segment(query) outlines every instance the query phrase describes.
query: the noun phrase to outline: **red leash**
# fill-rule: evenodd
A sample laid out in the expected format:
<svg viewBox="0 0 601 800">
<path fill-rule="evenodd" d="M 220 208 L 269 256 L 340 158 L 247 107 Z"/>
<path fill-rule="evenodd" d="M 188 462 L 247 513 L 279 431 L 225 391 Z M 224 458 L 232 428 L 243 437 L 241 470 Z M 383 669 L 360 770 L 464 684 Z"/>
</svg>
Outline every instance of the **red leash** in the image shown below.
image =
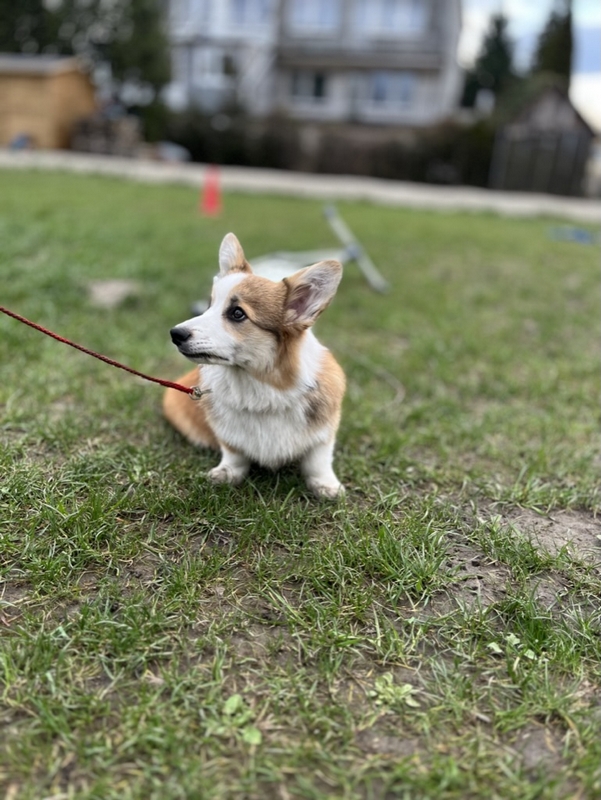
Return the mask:
<svg viewBox="0 0 601 800">
<path fill-rule="evenodd" d="M 0 306 L 0 312 L 5 314 L 54 339 L 108 364 L 126 371 L 145 380 L 192 395 L 195 399 L 199 399 L 207 390 L 203 391 L 198 387 L 187 387 L 177 383 L 164 380 L 147 375 L 106 357 L 82 346 L 70 340 L 60 336 L 20 315 Z"/>
</svg>

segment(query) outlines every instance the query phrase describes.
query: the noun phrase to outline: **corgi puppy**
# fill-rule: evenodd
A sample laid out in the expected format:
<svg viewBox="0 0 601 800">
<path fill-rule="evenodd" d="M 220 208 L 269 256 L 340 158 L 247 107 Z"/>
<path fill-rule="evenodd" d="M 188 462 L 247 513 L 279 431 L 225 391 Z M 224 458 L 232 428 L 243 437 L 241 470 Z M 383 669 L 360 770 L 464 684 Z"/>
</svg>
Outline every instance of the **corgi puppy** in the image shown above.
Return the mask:
<svg viewBox="0 0 601 800">
<path fill-rule="evenodd" d="M 172 328 L 169 334 L 181 353 L 199 366 L 178 381 L 189 387 L 198 386 L 203 393 L 199 401 L 172 388 L 165 391 L 163 407 L 167 420 L 193 444 L 221 450 L 221 462 L 207 474 L 211 482 L 238 484 L 247 476 L 252 461 L 272 469 L 297 460 L 309 488 L 317 497 L 336 498 L 345 491 L 332 469 L 332 460 L 345 386 L 345 374 L 332 355 L 315 337 L 310 327 L 333 299 L 342 275 L 342 265 L 335 261 L 322 261 L 278 282 L 254 275 L 235 234 L 228 233 L 219 250 L 219 273 L 214 280 L 209 310 Z"/>
</svg>

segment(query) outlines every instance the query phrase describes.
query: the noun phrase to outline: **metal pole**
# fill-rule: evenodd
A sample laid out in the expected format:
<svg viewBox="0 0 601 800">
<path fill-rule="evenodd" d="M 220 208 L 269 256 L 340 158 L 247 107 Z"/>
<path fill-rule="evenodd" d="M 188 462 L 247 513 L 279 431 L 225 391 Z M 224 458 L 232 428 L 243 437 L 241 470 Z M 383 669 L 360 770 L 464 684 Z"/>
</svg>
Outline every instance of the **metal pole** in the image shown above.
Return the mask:
<svg viewBox="0 0 601 800">
<path fill-rule="evenodd" d="M 330 225 L 330 226 L 341 242 L 346 248 L 350 259 L 356 260 L 359 267 L 371 288 L 378 292 L 383 293 L 387 292 L 391 286 L 388 283 L 379 272 L 363 248 L 356 239 L 344 221 L 339 215 L 334 206 L 327 206 L 324 210 L 324 214 Z"/>
</svg>

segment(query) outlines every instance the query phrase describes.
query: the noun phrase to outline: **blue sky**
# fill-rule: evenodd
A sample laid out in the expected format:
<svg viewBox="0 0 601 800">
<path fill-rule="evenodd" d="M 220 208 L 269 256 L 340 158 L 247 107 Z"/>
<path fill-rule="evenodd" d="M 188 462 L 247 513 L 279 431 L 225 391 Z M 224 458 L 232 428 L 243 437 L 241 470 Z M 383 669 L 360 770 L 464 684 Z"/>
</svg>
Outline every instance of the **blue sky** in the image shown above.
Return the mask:
<svg viewBox="0 0 601 800">
<path fill-rule="evenodd" d="M 509 21 L 509 33 L 514 43 L 516 64 L 521 69 L 527 68 L 539 35 L 554 5 L 553 0 L 463 0 L 463 31 L 459 49 L 459 59 L 463 66 L 470 66 L 478 52 L 491 15 L 502 10 Z M 575 48 L 571 92 L 571 99 L 589 123 L 601 132 L 601 0 L 573 0 L 573 8 L 575 35 Z"/>
</svg>

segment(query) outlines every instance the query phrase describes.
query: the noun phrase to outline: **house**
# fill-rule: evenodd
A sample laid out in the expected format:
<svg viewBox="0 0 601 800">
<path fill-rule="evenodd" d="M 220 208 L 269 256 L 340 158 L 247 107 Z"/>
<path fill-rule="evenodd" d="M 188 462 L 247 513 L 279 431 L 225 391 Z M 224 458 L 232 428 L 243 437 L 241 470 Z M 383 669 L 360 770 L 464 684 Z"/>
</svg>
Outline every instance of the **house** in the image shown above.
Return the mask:
<svg viewBox="0 0 601 800">
<path fill-rule="evenodd" d="M 419 126 L 433 124 L 449 116 L 457 106 L 462 78 L 456 55 L 461 26 L 461 2 L 450 0 L 283 0 L 280 13 L 280 31 L 277 60 L 277 106 L 295 117 L 305 119 Z"/>
<path fill-rule="evenodd" d="M 42 148 L 68 148 L 73 124 L 77 119 L 91 113 L 95 107 L 95 95 L 91 81 L 81 68 L 77 59 L 42 55 L 35 56 L 0 54 L 0 146 L 8 146 L 18 141 Z"/>
<path fill-rule="evenodd" d="M 175 110 L 192 106 L 211 114 L 237 105 L 253 116 L 266 116 L 273 108 L 273 74 L 278 32 L 278 0 L 223 0 L 216 2 L 209 0 L 169 0 L 169 27 L 172 50 L 172 81 L 165 93 L 168 104 Z"/>
<path fill-rule="evenodd" d="M 493 153 L 489 182 L 491 188 L 518 191 L 546 192 L 565 195 L 582 195 L 585 172 L 594 136 L 594 132 L 574 107 L 566 93 L 553 86 L 549 86 L 538 93 L 515 118 L 498 132 Z"/>
<path fill-rule="evenodd" d="M 461 28 L 461 0 L 224 0 L 218 4 L 208 0 L 171 0 L 170 19 L 174 80 L 167 93 L 168 103 L 181 108 L 192 105 L 212 114 L 235 104 L 255 118 L 277 113 L 301 120 L 419 126 L 434 124 L 449 116 L 456 107 L 463 79 L 455 57 Z"/>
</svg>

